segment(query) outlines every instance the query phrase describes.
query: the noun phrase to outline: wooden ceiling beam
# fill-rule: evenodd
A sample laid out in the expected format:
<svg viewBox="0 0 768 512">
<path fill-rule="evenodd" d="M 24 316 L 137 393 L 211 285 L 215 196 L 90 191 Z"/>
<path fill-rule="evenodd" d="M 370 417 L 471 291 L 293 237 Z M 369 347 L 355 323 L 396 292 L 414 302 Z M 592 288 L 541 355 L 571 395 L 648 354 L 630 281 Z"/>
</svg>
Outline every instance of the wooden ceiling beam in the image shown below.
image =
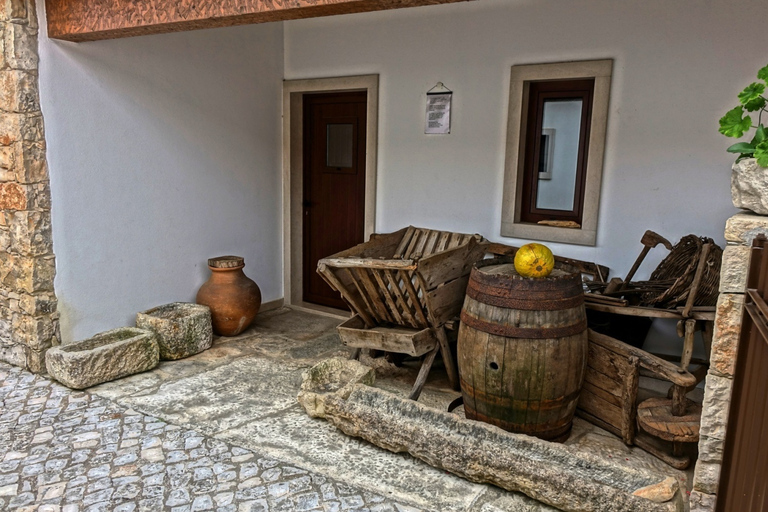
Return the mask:
<svg viewBox="0 0 768 512">
<path fill-rule="evenodd" d="M 465 0 L 45 0 L 49 38 L 79 42 L 200 29 L 364 12 L 456 2 Z"/>
</svg>

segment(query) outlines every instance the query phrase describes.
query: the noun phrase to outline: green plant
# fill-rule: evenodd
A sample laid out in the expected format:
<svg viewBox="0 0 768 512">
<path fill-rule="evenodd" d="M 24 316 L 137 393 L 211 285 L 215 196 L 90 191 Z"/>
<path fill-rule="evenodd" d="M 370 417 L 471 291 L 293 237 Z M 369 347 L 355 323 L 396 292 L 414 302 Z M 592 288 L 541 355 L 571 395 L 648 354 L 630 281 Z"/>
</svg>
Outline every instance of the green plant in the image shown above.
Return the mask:
<svg viewBox="0 0 768 512">
<path fill-rule="evenodd" d="M 737 162 L 743 158 L 752 157 L 756 158 L 758 164 L 763 167 L 768 167 L 768 131 L 762 123 L 762 113 L 768 113 L 765 106 L 768 102 L 764 94 L 768 85 L 768 65 L 758 70 L 757 77 L 764 83 L 754 82 L 745 88 L 738 96 L 740 105 L 729 111 L 719 121 L 720 125 L 719 132 L 729 137 L 740 138 L 751 128 L 756 128 L 755 134 L 750 142 L 740 142 L 728 147 L 727 152 L 740 154 Z M 753 125 L 752 113 L 758 112 L 757 124 Z"/>
</svg>

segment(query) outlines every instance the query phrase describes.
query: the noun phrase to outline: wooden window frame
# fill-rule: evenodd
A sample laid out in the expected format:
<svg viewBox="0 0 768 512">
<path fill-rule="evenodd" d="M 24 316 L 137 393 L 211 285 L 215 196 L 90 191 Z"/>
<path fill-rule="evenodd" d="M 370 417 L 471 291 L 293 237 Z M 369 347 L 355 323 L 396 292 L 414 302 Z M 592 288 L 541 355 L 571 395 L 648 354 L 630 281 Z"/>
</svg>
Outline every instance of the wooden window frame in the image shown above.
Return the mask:
<svg viewBox="0 0 768 512">
<path fill-rule="evenodd" d="M 596 242 L 598 212 L 607 126 L 607 118 L 613 60 L 597 60 L 547 64 L 512 66 L 511 74 L 506 159 L 502 213 L 501 236 L 594 246 Z M 577 191 L 579 215 L 563 216 L 563 212 L 551 210 L 543 212 L 546 216 L 535 218 L 524 212 L 530 212 L 530 200 L 524 198 L 530 196 L 530 185 L 526 194 L 526 149 L 529 142 L 528 132 L 535 132 L 536 126 L 530 118 L 530 103 L 531 83 L 569 80 L 595 80 L 591 103 L 591 115 L 582 133 L 587 135 L 581 181 L 581 190 Z M 535 223 L 543 219 L 574 220 L 581 225 L 579 229 L 542 225 Z M 531 169 L 538 169 L 531 164 Z"/>
</svg>

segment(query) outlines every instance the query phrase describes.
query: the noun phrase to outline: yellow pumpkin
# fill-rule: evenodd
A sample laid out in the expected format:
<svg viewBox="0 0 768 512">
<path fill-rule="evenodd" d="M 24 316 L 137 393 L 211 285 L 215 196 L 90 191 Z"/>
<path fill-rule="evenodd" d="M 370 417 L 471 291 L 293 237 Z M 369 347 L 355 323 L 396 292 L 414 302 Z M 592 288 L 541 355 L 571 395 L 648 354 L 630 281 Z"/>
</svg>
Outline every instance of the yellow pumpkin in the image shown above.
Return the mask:
<svg viewBox="0 0 768 512">
<path fill-rule="evenodd" d="M 552 251 L 543 244 L 533 243 L 522 246 L 515 255 L 514 262 L 515 270 L 523 277 L 542 278 L 548 276 L 554 268 L 554 257 Z"/>
</svg>

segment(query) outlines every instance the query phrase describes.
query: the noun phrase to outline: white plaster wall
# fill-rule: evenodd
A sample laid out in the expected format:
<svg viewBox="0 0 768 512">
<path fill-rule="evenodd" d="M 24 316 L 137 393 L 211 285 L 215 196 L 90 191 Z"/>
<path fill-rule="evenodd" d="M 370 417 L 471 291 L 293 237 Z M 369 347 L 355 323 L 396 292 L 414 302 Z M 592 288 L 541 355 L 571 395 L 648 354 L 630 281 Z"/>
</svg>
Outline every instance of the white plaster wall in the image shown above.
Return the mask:
<svg viewBox="0 0 768 512">
<path fill-rule="evenodd" d="M 42 107 L 45 118 L 52 192 L 54 245 L 58 271 L 55 283 L 62 319 L 62 336 L 65 343 L 122 325 L 132 325 L 137 311 L 172 301 L 193 301 L 198 287 L 208 278 L 207 258 L 231 253 L 245 257 L 245 273 L 259 283 L 265 301 L 282 297 L 280 198 L 280 107 L 283 70 L 283 24 L 269 24 L 77 44 L 49 40 L 42 29 L 40 79 Z"/>
<path fill-rule="evenodd" d="M 410 224 L 481 233 L 492 239 L 516 244 L 524 241 L 499 237 L 510 70 L 511 65 L 569 60 L 613 58 L 614 66 L 597 247 L 550 244 L 558 254 L 603 262 L 618 275 L 624 275 L 641 249 L 639 241 L 645 229 L 653 229 L 674 241 L 691 232 L 711 236 L 723 245 L 724 221 L 735 212 L 729 194 L 731 156 L 724 151 L 733 142 L 718 134 L 718 119 L 736 103 L 736 94 L 754 79 L 757 69 L 766 64 L 766 52 L 756 42 L 765 31 L 764 0 L 721 2 L 692 0 L 635 0 L 619 2 L 611 0 L 480 0 L 474 2 L 285 22 L 285 79 L 380 73 L 379 155 L 376 228 L 386 232 Z M 454 91 L 451 135 L 423 135 L 425 93 L 440 80 Z M 647 266 L 651 271 L 657 262 L 652 255 Z"/>
<path fill-rule="evenodd" d="M 380 73 L 379 151 L 376 230 L 385 233 L 409 224 L 482 234 L 494 240 L 518 245 L 527 241 L 500 237 L 500 227 L 510 66 L 518 64 L 612 58 L 614 65 L 597 241 L 595 248 L 548 243 L 556 253 L 609 265 L 613 275 L 625 276 L 642 247 L 639 241 L 646 228 L 654 230 L 675 242 L 688 233 L 710 236 L 724 247 L 724 221 L 735 212 L 729 193 L 731 157 L 724 149 L 734 142 L 718 134 L 718 119 L 736 104 L 736 94 L 755 79 L 756 71 L 766 64 L 766 52 L 757 42 L 765 32 L 764 1 L 634 0 L 482 0 L 465 3 L 285 22 L 285 74 L 287 79 Z M 425 93 L 440 80 L 454 91 L 451 135 L 423 135 Z M 646 277 L 667 252 L 662 247 L 651 253 L 636 277 Z M 674 339 L 674 323 L 656 322 L 652 331 Z M 649 343 L 646 349 L 680 351 L 666 343 Z"/>
</svg>

